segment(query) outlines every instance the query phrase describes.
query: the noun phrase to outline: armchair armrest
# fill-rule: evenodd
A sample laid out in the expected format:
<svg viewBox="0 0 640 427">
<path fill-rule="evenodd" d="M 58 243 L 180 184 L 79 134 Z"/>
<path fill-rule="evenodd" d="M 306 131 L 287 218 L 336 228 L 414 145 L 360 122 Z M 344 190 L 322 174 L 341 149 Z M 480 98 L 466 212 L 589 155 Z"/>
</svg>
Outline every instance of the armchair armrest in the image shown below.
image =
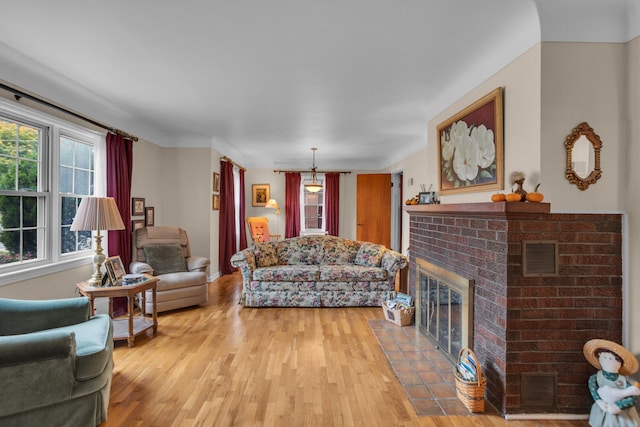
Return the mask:
<svg viewBox="0 0 640 427">
<path fill-rule="evenodd" d="M 130 264 L 130 272 L 133 274 L 148 274 L 153 275 L 153 269 L 149 264 L 141 262 L 136 261 L 131 263 Z"/>
<path fill-rule="evenodd" d="M 239 268 L 244 278 L 250 280 L 253 272 L 256 268 L 256 264 L 255 255 L 252 249 L 248 248 L 236 253 L 231 257 L 230 262 L 233 267 Z"/>
<path fill-rule="evenodd" d="M 206 272 L 207 267 L 210 265 L 210 259 L 204 257 L 196 256 L 192 256 L 187 259 L 187 271 L 199 271 Z"/>
<path fill-rule="evenodd" d="M 35 333 L 6 336 L 0 336 L 0 366 L 10 365 L 25 364 L 45 360 L 58 359 L 62 359 L 70 357 L 75 357 L 75 333 L 67 331 L 44 331 Z"/>
<path fill-rule="evenodd" d="M 92 315 L 88 298 L 84 297 L 43 301 L 37 300 L 26 300 L 0 299 L 0 335 L 14 335 L 23 334 L 70 325 L 83 322 L 89 319 Z"/>
</svg>

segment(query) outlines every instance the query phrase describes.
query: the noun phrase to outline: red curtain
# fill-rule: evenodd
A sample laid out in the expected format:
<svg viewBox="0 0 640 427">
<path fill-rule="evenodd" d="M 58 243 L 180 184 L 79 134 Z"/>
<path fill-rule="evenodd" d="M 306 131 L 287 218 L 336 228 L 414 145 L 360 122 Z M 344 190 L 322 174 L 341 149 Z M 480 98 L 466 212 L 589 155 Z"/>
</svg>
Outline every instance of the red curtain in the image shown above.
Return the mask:
<svg viewBox="0 0 640 427">
<path fill-rule="evenodd" d="M 325 176 L 325 181 L 326 185 L 325 192 L 326 229 L 328 234 L 334 236 L 338 236 L 339 232 L 339 197 L 340 173 L 327 173 Z"/>
<path fill-rule="evenodd" d="M 285 238 L 297 237 L 300 233 L 300 191 L 301 177 L 300 173 L 294 172 L 285 172 L 285 218 L 286 222 L 285 227 Z"/>
<path fill-rule="evenodd" d="M 247 240 L 245 222 L 245 184 L 245 170 L 240 168 L 239 175 L 239 212 L 240 228 L 239 239 L 240 237 L 239 248 L 241 250 L 247 248 Z"/>
<path fill-rule="evenodd" d="M 106 139 L 107 197 L 113 197 L 120 213 L 125 226 L 124 230 L 108 231 L 108 252 L 109 256 L 119 255 L 126 269 L 131 261 L 131 221 L 130 208 L 133 159 L 133 141 L 122 136 L 108 133 Z M 121 315 L 127 312 L 127 298 L 114 298 L 113 303 L 114 315 Z"/>
<path fill-rule="evenodd" d="M 234 188 L 233 164 L 226 161 L 221 161 L 220 184 L 220 203 L 219 226 L 219 266 L 221 274 L 232 274 L 235 270 L 230 261 L 231 256 L 236 252 L 236 231 L 235 211 Z"/>
</svg>

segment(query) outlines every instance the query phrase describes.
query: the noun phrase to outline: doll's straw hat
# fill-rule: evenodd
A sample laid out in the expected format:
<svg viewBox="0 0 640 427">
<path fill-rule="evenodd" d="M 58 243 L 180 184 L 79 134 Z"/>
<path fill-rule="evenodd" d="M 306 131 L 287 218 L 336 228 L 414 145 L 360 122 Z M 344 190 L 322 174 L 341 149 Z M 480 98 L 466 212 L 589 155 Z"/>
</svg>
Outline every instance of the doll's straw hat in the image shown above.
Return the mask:
<svg viewBox="0 0 640 427">
<path fill-rule="evenodd" d="M 583 353 L 585 357 L 590 364 L 598 369 L 602 369 L 598 358 L 595 354 L 598 349 L 602 349 L 618 355 L 623 361 L 618 373 L 623 376 L 635 374 L 639 369 L 639 365 L 638 361 L 632 353 L 622 346 L 614 342 L 601 339 L 593 339 L 584 344 Z"/>
</svg>

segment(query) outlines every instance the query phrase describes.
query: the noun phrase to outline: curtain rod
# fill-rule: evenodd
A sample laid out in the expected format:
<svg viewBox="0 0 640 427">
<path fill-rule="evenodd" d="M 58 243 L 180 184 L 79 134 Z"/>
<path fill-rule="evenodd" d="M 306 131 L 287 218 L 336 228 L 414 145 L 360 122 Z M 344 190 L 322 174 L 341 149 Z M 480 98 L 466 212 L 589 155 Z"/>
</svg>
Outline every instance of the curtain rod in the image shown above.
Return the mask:
<svg viewBox="0 0 640 427">
<path fill-rule="evenodd" d="M 221 158 L 220 156 L 220 160 L 231 163 L 240 169 L 244 171 L 248 170 L 247 169 L 235 162 L 233 160 L 226 156 L 222 156 Z"/>
<path fill-rule="evenodd" d="M 277 173 L 288 173 L 286 172 L 295 173 L 312 173 L 312 171 L 308 170 L 275 170 L 272 172 Z M 350 171 L 316 171 L 316 173 L 323 173 L 327 174 L 328 173 L 349 174 L 352 172 Z"/>
<path fill-rule="evenodd" d="M 37 97 L 12 87 L 0 82 L 0 88 L 8 91 L 14 94 L 15 99 L 19 102 L 21 98 L 26 98 L 40 104 L 82 120 L 113 133 L 138 142 L 138 137 L 132 135 L 120 130 L 96 121 L 92 119 L 72 111 L 53 103 Z"/>
</svg>

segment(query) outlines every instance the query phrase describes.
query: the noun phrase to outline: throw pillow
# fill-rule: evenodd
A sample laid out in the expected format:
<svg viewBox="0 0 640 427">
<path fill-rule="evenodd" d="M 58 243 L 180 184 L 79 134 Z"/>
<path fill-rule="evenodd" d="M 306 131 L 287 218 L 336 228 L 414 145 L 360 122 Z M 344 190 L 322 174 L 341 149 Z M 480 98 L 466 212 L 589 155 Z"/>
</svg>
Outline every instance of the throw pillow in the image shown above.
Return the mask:
<svg viewBox="0 0 640 427">
<path fill-rule="evenodd" d="M 381 263 L 382 256 L 384 252 L 385 248 L 384 246 L 368 242 L 363 242 L 361 245 L 355 258 L 354 264 L 363 266 L 374 267 L 379 267 Z"/>
<path fill-rule="evenodd" d="M 165 245 L 148 245 L 144 247 L 145 256 L 148 264 L 154 269 L 154 275 L 158 275 L 177 272 L 183 272 L 187 271 L 187 268 L 182 248 L 179 244 L 169 244 Z"/>
<path fill-rule="evenodd" d="M 256 241 L 254 251 L 257 267 L 266 267 L 271 266 L 278 265 L 278 261 L 277 252 L 274 244 L 270 243 L 257 243 Z"/>
</svg>

